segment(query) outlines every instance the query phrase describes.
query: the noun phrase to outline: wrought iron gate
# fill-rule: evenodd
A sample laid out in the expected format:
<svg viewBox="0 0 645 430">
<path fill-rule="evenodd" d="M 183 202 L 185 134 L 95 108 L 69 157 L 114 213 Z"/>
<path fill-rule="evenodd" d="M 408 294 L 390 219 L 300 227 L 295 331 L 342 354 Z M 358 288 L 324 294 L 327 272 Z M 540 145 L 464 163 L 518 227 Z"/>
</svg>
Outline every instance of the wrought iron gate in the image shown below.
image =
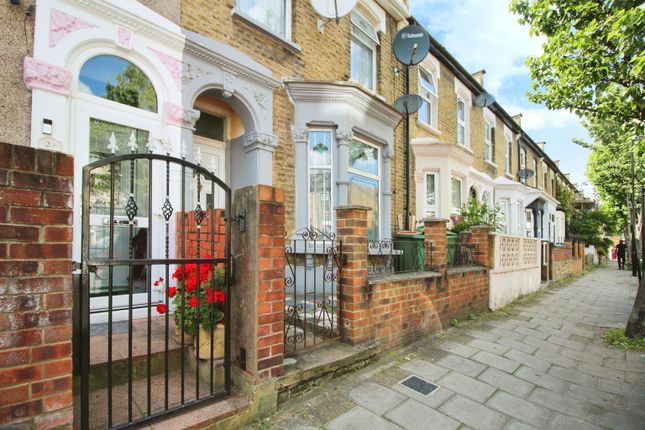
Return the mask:
<svg viewBox="0 0 645 430">
<path fill-rule="evenodd" d="M 317 345 L 323 342 L 340 336 L 341 307 L 340 302 L 340 270 L 342 258 L 342 241 L 336 241 L 334 233 L 326 234 L 310 228 L 299 233 L 299 237 L 286 244 L 285 251 L 286 266 L 285 271 L 285 308 L 284 341 L 286 354 Z"/>
<path fill-rule="evenodd" d="M 211 172 L 200 165 L 166 155 L 132 153 L 105 158 L 85 166 L 83 170 L 81 283 L 79 291 L 80 319 L 78 326 L 80 342 L 80 428 L 127 428 L 230 393 L 230 261 L 230 219 L 231 195 L 229 187 Z M 215 196 L 223 196 L 224 208 L 215 208 Z"/>
</svg>

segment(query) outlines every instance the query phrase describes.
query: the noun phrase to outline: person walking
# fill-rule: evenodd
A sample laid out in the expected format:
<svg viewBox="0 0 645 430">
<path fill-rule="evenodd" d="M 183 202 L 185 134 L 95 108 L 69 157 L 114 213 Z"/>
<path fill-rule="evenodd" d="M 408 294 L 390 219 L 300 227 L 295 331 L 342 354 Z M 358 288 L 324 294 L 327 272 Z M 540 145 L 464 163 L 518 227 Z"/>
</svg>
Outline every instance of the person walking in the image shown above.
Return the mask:
<svg viewBox="0 0 645 430">
<path fill-rule="evenodd" d="M 625 260 L 627 247 L 624 240 L 621 239 L 619 243 L 616 245 L 618 262 L 618 269 L 621 270 L 625 269 Z"/>
</svg>

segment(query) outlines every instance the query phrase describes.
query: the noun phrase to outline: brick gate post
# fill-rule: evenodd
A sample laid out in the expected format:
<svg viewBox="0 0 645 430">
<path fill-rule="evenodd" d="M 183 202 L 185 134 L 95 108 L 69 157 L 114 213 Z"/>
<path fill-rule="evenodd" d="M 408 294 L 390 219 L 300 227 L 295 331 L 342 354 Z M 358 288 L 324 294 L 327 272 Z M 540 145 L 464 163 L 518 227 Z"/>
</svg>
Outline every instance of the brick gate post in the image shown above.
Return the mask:
<svg viewBox="0 0 645 430">
<path fill-rule="evenodd" d="M 427 218 L 424 222 L 424 243 L 426 251 L 425 254 L 425 270 L 441 271 L 446 269 L 447 263 L 447 244 L 446 227 L 448 220 L 433 218 Z"/>
<path fill-rule="evenodd" d="M 365 317 L 364 304 L 368 273 L 368 263 L 367 212 L 372 209 L 362 206 L 341 206 L 336 208 L 337 240 L 342 243 L 343 259 L 342 263 L 340 304 L 341 314 L 341 334 L 343 339 L 354 345 L 360 343 L 366 339 L 365 326 L 369 323 Z"/>
<path fill-rule="evenodd" d="M 0 428 L 35 429 L 72 428 L 72 285 L 71 270 L 73 158 L 59 153 L 0 143 Z"/>
</svg>

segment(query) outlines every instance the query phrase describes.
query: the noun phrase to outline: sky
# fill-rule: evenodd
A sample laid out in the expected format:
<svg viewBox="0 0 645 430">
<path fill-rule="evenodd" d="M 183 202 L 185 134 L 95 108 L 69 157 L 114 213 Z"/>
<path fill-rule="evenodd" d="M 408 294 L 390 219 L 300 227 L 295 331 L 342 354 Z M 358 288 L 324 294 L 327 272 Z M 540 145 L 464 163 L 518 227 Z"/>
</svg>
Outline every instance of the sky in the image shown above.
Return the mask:
<svg viewBox="0 0 645 430">
<path fill-rule="evenodd" d="M 543 106 L 529 102 L 526 94 L 530 87 L 530 76 L 525 61 L 528 56 L 540 54 L 544 39 L 529 36 L 529 27 L 518 24 L 518 17 L 509 12 L 507 0 L 410 0 L 410 8 L 414 17 L 471 73 L 485 68 L 484 86 L 510 115 L 522 114 L 522 128 L 537 142 L 546 141 L 545 151 L 554 160 L 560 160 L 560 168 L 563 173 L 571 173 L 571 182 L 579 184 L 588 196 L 593 192 L 591 186 L 582 184 L 587 181 L 584 173 L 589 151 L 573 143 L 573 137 L 589 141 L 589 136 L 576 115 L 567 111 L 552 111 Z"/>
</svg>

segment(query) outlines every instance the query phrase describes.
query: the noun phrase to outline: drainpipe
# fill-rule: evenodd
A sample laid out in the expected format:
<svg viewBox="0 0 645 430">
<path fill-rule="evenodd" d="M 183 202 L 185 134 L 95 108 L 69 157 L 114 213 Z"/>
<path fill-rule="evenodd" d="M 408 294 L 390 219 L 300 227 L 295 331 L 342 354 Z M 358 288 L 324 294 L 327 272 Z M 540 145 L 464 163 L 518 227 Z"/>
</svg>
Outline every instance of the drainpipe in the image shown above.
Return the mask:
<svg viewBox="0 0 645 430">
<path fill-rule="evenodd" d="M 405 187 L 406 191 L 405 208 L 405 228 L 408 232 L 410 229 L 409 221 L 410 217 L 410 116 L 409 113 L 405 116 L 405 164 L 406 176 Z M 409 72 L 410 66 L 406 65 L 405 68 L 405 94 L 409 94 L 410 88 L 410 74 Z"/>
</svg>

